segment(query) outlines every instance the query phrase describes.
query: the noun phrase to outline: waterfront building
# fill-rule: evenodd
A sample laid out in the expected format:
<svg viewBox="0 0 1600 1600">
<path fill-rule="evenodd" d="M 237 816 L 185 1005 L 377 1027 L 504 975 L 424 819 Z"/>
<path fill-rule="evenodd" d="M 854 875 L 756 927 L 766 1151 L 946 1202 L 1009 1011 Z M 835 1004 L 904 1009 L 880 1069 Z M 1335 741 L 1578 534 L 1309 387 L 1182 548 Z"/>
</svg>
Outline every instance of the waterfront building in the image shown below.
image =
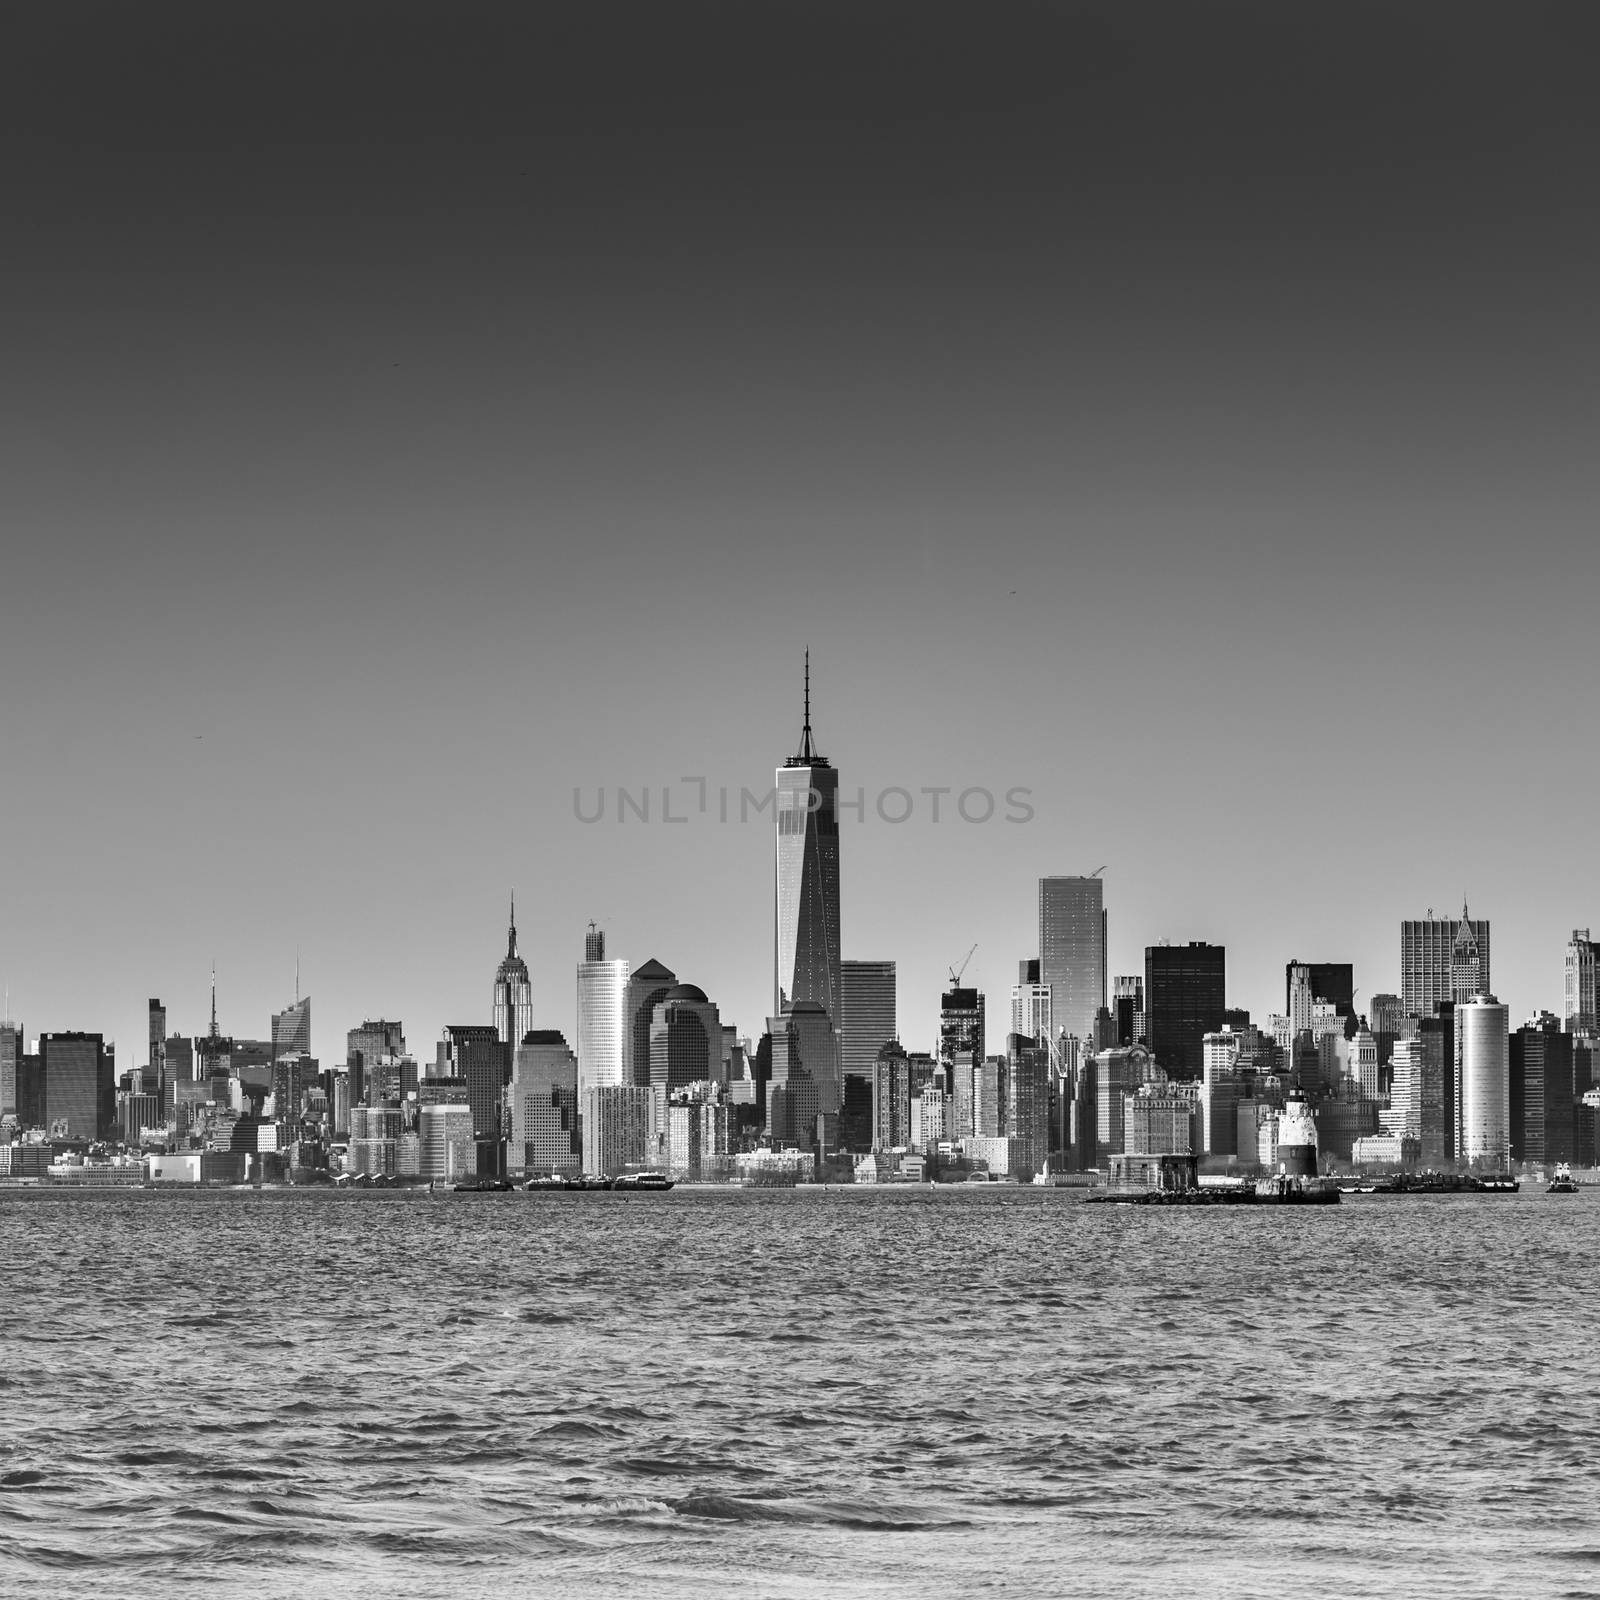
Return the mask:
<svg viewBox="0 0 1600 1600">
<path fill-rule="evenodd" d="M 986 1035 L 986 998 L 978 989 L 957 987 L 941 994 L 939 1041 L 939 1059 L 948 1066 L 960 1052 L 970 1053 L 976 1061 L 983 1058 Z"/>
<path fill-rule="evenodd" d="M 963 1140 L 977 1135 L 978 1100 L 980 1093 L 981 1063 L 972 1050 L 958 1050 L 946 1066 L 946 1080 L 949 1085 L 952 1121 L 947 1137 L 953 1140 Z"/>
<path fill-rule="evenodd" d="M 516 1049 L 511 1086 L 511 1166 L 536 1175 L 579 1172 L 583 1152 L 579 1126 L 577 1059 L 559 1030 L 532 1030 Z"/>
<path fill-rule="evenodd" d="M 927 1153 L 936 1150 L 940 1143 L 952 1137 L 952 1118 L 950 1098 L 946 1092 L 929 1084 L 912 1097 L 910 1105 L 910 1133 L 908 1142 L 912 1148 Z"/>
<path fill-rule="evenodd" d="M 1419 1019 L 1416 1036 L 1421 1047 L 1420 1131 L 1423 1165 L 1436 1171 L 1456 1158 L 1455 1004 L 1449 1000 L 1439 1005 L 1433 1015 Z"/>
<path fill-rule="evenodd" d="M 493 1025 L 500 1042 L 511 1051 L 534 1027 L 532 986 L 527 966 L 518 953 L 513 894 L 511 898 L 506 954 L 498 966 L 492 988 L 492 1011 Z"/>
<path fill-rule="evenodd" d="M 1219 1156 L 1237 1156 L 1236 1113 L 1238 1098 L 1237 1075 L 1243 1037 L 1226 1026 L 1222 1031 L 1206 1033 L 1202 1042 L 1201 1135 L 1197 1153 Z"/>
<path fill-rule="evenodd" d="M 658 1095 L 650 1086 L 622 1085 L 618 1086 L 591 1086 L 586 1092 L 582 1112 L 582 1169 L 588 1175 L 607 1176 L 648 1165 L 658 1143 Z"/>
<path fill-rule="evenodd" d="M 1499 1171 L 1508 1162 L 1510 1142 L 1508 1009 L 1492 995 L 1480 994 L 1455 1006 L 1456 1154 L 1458 1162 Z"/>
<path fill-rule="evenodd" d="M 1049 1051 L 1045 1043 L 1027 1035 L 1014 1032 L 1007 1039 L 1008 1104 L 1005 1131 L 1013 1139 L 1015 1164 L 1019 1175 L 1029 1180 L 1048 1165 L 1050 1145 L 1052 1071 Z"/>
<path fill-rule="evenodd" d="M 667 990 L 652 1010 L 649 1040 L 649 1081 L 654 1087 L 674 1090 L 695 1083 L 725 1080 L 722 1056 L 723 1032 L 718 1010 L 699 987 L 688 984 L 677 984 Z"/>
<path fill-rule="evenodd" d="M 630 965 L 626 959 L 607 959 L 604 932 L 591 922 L 585 940 L 584 958 L 577 966 L 576 1051 L 579 1101 L 589 1087 L 623 1085 L 626 1075 Z"/>
<path fill-rule="evenodd" d="M 868 1086 L 872 1085 L 881 1048 L 898 1039 L 896 963 L 892 960 L 844 960 L 841 964 L 841 1005 L 838 1023 L 841 1045 L 841 1066 L 846 1094 L 853 1078 Z"/>
<path fill-rule="evenodd" d="M 107 1046 L 100 1033 L 64 1032 L 41 1035 L 38 1042 L 45 1100 L 43 1124 L 52 1130 L 61 1128 L 67 1138 L 93 1141 L 115 1137 L 116 1101 L 114 1046 Z"/>
<path fill-rule="evenodd" d="M 1143 976 L 1139 975 L 1121 975 L 1114 980 L 1113 1004 L 1113 1021 L 1115 1036 L 1115 1047 L 1126 1047 L 1147 1042 L 1147 1026 Z"/>
<path fill-rule="evenodd" d="M 1107 1004 L 1107 921 L 1103 901 L 1103 880 L 1098 876 L 1045 876 L 1038 881 L 1039 943 L 1039 981 L 1051 990 L 1051 1027 L 1083 1039 L 1093 1038 L 1096 1013 Z"/>
<path fill-rule="evenodd" d="M 699 1181 L 722 1179 L 731 1176 L 734 1164 L 730 1156 L 729 1133 L 729 1104 L 717 1084 L 706 1082 L 673 1091 L 666 1106 L 666 1164 L 670 1175 L 678 1180 Z"/>
<path fill-rule="evenodd" d="M 960 1140 L 960 1154 L 975 1167 L 986 1168 L 993 1178 L 1000 1179 L 1018 1176 L 1016 1161 L 1018 1153 L 1017 1142 L 1006 1135 L 971 1135 Z"/>
<path fill-rule="evenodd" d="M 1079 1162 L 1085 1171 L 1125 1149 L 1124 1117 L 1126 1097 L 1144 1084 L 1163 1080 L 1163 1075 L 1150 1050 L 1143 1046 L 1131 1046 L 1098 1053 L 1092 1057 L 1093 1089 L 1085 1097 L 1086 1109 L 1092 1108 L 1096 1120 L 1092 1127 L 1085 1125 L 1080 1132 Z"/>
<path fill-rule="evenodd" d="M 24 1053 L 22 1028 L 14 1021 L 8 1018 L 0 1022 L 0 1118 L 10 1117 L 18 1118 L 19 1110 L 18 1081 L 21 1059 Z"/>
<path fill-rule="evenodd" d="M 1600 944 L 1591 939 L 1589 928 L 1575 929 L 1565 951 L 1563 985 L 1563 1015 L 1565 1032 L 1593 1036 L 1600 1034 L 1600 1006 L 1597 1002 L 1597 972 L 1600 968 Z"/>
<path fill-rule="evenodd" d="M 477 1151 L 471 1106 L 465 1100 L 466 1086 L 461 1084 L 459 1099 L 422 1100 L 418 1109 L 418 1132 L 420 1175 L 428 1180 L 446 1183 L 467 1180 L 477 1175 Z M 453 1080 L 433 1080 L 439 1085 Z"/>
<path fill-rule="evenodd" d="M 874 1064 L 872 1150 L 878 1152 L 903 1148 L 911 1143 L 911 1089 L 909 1061 L 899 1044 L 892 1041 L 883 1045 Z"/>
<path fill-rule="evenodd" d="M 781 1015 L 807 1001 L 820 1007 L 836 1031 L 841 1021 L 842 980 L 840 946 L 840 872 L 837 797 L 838 772 L 815 748 L 810 720 L 809 655 L 807 651 L 803 724 L 799 751 L 775 772 L 775 940 L 774 1015 Z"/>
<path fill-rule="evenodd" d="M 676 974 L 653 957 L 632 973 L 627 982 L 624 993 L 623 1085 L 649 1086 L 651 1075 L 651 1032 L 655 1008 L 677 984 Z"/>
<path fill-rule="evenodd" d="M 1547 1012 L 1531 1019 L 1508 1040 L 1509 1139 L 1511 1159 L 1544 1167 L 1576 1160 L 1575 1111 L 1579 1097 L 1574 1076 L 1574 1034 L 1563 1030 L 1562 1020 Z"/>
<path fill-rule="evenodd" d="M 1148 1047 L 1161 1067 L 1173 1080 L 1198 1080 L 1203 1074 L 1203 1036 L 1220 1031 L 1226 1019 L 1226 947 L 1193 941 L 1183 945 L 1164 944 L 1147 947 L 1145 955 L 1145 991 Z"/>
<path fill-rule="evenodd" d="M 1435 919 L 1430 911 L 1428 918 L 1401 922 L 1401 1000 L 1407 1014 L 1425 1017 L 1434 1014 L 1442 1002 L 1462 1002 L 1490 989 L 1492 980 L 1490 958 L 1490 922 L 1470 919 L 1465 901 L 1461 919 Z"/>
</svg>

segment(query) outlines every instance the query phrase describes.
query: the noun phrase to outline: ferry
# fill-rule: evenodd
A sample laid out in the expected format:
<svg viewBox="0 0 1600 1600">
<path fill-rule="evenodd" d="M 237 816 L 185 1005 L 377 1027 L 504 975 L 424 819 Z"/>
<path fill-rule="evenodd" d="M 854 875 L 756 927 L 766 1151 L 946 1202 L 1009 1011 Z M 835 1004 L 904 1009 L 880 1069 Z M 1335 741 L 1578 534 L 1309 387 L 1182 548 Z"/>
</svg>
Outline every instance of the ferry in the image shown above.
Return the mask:
<svg viewBox="0 0 1600 1600">
<path fill-rule="evenodd" d="M 612 1183 L 613 1190 L 637 1190 L 664 1191 L 674 1189 L 674 1182 L 665 1174 L 658 1171 L 647 1171 L 635 1174 L 624 1174 L 614 1179 Z"/>
<path fill-rule="evenodd" d="M 1573 1177 L 1568 1163 L 1562 1162 L 1557 1165 L 1554 1175 L 1546 1190 L 1550 1194 L 1574 1194 L 1579 1192 L 1579 1185 Z"/>
</svg>

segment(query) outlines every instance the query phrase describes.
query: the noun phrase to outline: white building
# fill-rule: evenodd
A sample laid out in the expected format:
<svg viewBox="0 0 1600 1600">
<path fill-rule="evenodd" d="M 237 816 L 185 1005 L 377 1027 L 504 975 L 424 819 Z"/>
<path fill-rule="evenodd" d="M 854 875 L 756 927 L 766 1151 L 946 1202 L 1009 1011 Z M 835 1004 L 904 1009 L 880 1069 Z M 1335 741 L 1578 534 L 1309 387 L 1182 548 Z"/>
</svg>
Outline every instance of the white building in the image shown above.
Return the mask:
<svg viewBox="0 0 1600 1600">
<path fill-rule="evenodd" d="M 631 964 L 626 960 L 605 958 L 605 934 L 591 923 L 585 942 L 585 958 L 577 967 L 577 1019 L 576 1042 L 578 1103 L 581 1108 L 588 1088 L 622 1086 L 625 1057 L 626 999 Z"/>
<path fill-rule="evenodd" d="M 1458 1161 L 1497 1168 L 1508 1164 L 1510 1127 L 1509 1037 L 1507 1008 L 1492 995 L 1480 994 L 1455 1007 L 1456 1149 Z"/>
</svg>

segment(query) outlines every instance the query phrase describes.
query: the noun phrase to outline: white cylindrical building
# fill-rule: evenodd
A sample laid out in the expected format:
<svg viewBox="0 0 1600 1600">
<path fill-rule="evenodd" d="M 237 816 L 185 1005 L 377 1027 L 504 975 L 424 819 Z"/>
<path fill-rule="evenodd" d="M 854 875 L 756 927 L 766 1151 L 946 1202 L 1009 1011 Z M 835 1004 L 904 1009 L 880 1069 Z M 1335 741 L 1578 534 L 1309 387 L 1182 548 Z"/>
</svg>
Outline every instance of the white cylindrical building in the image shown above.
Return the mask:
<svg viewBox="0 0 1600 1600">
<path fill-rule="evenodd" d="M 625 1056 L 626 1000 L 631 964 L 625 959 L 605 959 L 604 933 L 591 924 L 585 945 L 585 958 L 577 967 L 577 1018 L 575 1052 L 577 1059 L 577 1104 L 582 1108 L 588 1088 L 622 1086 Z"/>
<path fill-rule="evenodd" d="M 1493 995 L 1480 994 L 1456 1006 L 1454 1014 L 1456 1071 L 1456 1154 L 1458 1163 L 1498 1170 L 1508 1165 L 1510 1123 L 1508 1011 Z"/>
<path fill-rule="evenodd" d="M 1297 1089 L 1290 1093 L 1279 1117 L 1276 1153 L 1279 1173 L 1291 1177 L 1311 1178 L 1317 1176 L 1318 1141 L 1313 1113 L 1303 1094 Z"/>
</svg>

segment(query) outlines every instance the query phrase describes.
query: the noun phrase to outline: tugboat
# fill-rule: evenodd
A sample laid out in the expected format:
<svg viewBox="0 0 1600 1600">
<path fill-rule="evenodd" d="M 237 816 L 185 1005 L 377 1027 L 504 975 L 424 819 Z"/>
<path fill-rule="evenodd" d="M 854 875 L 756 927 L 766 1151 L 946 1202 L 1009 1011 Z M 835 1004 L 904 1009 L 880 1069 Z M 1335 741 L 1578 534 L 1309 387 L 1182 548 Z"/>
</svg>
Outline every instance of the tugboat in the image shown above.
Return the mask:
<svg viewBox="0 0 1600 1600">
<path fill-rule="evenodd" d="M 1547 1194 L 1574 1194 L 1579 1192 L 1579 1186 L 1573 1177 L 1568 1163 L 1563 1162 L 1558 1164 L 1551 1182 L 1547 1186 Z"/>
</svg>

